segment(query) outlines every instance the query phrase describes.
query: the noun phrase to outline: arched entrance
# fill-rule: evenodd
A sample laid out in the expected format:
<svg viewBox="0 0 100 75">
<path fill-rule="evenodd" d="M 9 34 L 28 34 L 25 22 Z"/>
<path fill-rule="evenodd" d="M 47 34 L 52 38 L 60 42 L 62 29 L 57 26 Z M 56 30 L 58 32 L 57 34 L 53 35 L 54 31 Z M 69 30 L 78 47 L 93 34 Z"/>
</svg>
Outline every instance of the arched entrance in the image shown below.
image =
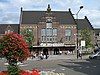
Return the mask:
<svg viewBox="0 0 100 75">
<path fill-rule="evenodd" d="M 43 49 L 43 54 L 46 55 L 48 55 L 48 49 L 46 48 Z"/>
<path fill-rule="evenodd" d="M 49 49 L 45 48 L 43 50 L 43 55 L 45 55 L 46 60 L 48 58 L 47 54 L 48 56 L 48 50 Z"/>
<path fill-rule="evenodd" d="M 54 48 L 54 55 L 58 55 L 59 53 L 59 49 L 58 48 Z"/>
</svg>

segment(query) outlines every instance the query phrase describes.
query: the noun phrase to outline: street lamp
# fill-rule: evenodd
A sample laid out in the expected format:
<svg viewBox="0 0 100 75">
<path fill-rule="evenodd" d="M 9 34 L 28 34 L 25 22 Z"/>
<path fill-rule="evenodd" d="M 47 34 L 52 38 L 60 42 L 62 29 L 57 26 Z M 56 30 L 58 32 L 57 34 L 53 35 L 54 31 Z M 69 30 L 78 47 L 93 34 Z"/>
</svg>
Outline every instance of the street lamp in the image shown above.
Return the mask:
<svg viewBox="0 0 100 75">
<path fill-rule="evenodd" d="M 77 60 L 79 56 L 78 55 L 79 55 L 78 44 L 78 15 L 80 11 L 83 7 L 84 6 L 80 6 L 80 8 L 78 12 L 76 14 L 76 19 L 77 29 Z"/>
</svg>

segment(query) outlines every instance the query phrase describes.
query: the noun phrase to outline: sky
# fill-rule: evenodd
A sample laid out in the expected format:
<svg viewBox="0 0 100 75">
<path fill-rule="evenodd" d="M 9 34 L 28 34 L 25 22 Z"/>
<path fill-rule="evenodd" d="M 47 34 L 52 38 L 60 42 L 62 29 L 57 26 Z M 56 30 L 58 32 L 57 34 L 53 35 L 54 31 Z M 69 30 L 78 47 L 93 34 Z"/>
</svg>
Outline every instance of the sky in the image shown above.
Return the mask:
<svg viewBox="0 0 100 75">
<path fill-rule="evenodd" d="M 74 14 L 78 13 L 77 12 L 80 8 L 80 6 L 83 6 L 83 10 L 82 8 L 78 15 L 79 20 L 80 19 L 84 19 L 84 16 L 87 16 L 90 22 L 94 28 L 100 28 L 100 20 L 99 22 L 100 18 L 100 0 L 0 0 L 0 23 L 5 24 L 18 24 L 19 22 L 20 12 L 20 8 L 23 7 L 23 10 L 31 11 L 35 11 L 39 10 L 39 11 L 43 10 L 41 11 L 46 11 L 48 3 L 49 4 L 50 4 L 52 12 L 53 11 L 68 11 L 69 8 L 71 8 L 71 12 Z M 74 16 L 75 18 L 75 15 Z"/>
</svg>

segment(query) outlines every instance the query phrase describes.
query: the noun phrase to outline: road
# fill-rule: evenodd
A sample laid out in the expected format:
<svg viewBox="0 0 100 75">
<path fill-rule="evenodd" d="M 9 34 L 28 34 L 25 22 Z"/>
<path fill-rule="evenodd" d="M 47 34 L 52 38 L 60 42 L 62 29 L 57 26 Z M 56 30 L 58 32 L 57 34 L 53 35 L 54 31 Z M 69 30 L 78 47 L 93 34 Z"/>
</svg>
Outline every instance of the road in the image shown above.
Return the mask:
<svg viewBox="0 0 100 75">
<path fill-rule="evenodd" d="M 53 56 L 52 58 L 52 56 L 47 59 L 48 60 L 44 59 L 45 60 L 30 59 L 26 61 L 25 60 L 23 64 L 19 64 L 20 68 L 26 70 L 32 70 L 33 68 L 38 69 L 42 71 L 52 71 L 60 73 L 64 73 L 66 75 L 100 75 L 100 60 L 89 60 L 88 58 L 86 59 L 82 58 L 84 59 L 79 59 L 73 58 L 76 56 L 72 55 L 71 56 L 69 55 L 70 56 L 66 55 L 63 55 L 59 56 Z M 5 64 L 4 65 L 4 60 L 0 60 L 0 70 L 7 70 Z"/>
</svg>

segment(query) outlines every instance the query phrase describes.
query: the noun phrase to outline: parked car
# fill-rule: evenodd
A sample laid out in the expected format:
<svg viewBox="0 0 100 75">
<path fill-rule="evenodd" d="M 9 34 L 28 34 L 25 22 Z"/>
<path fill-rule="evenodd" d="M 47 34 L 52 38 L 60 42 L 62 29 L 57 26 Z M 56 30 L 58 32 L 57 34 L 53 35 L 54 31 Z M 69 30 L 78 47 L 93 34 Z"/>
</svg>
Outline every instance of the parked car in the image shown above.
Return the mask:
<svg viewBox="0 0 100 75">
<path fill-rule="evenodd" d="M 100 59 L 100 51 L 98 51 L 98 52 L 93 54 L 88 57 L 91 59 Z"/>
<path fill-rule="evenodd" d="M 100 48 L 98 48 L 94 50 L 94 53 L 96 53 L 100 51 Z"/>
</svg>

